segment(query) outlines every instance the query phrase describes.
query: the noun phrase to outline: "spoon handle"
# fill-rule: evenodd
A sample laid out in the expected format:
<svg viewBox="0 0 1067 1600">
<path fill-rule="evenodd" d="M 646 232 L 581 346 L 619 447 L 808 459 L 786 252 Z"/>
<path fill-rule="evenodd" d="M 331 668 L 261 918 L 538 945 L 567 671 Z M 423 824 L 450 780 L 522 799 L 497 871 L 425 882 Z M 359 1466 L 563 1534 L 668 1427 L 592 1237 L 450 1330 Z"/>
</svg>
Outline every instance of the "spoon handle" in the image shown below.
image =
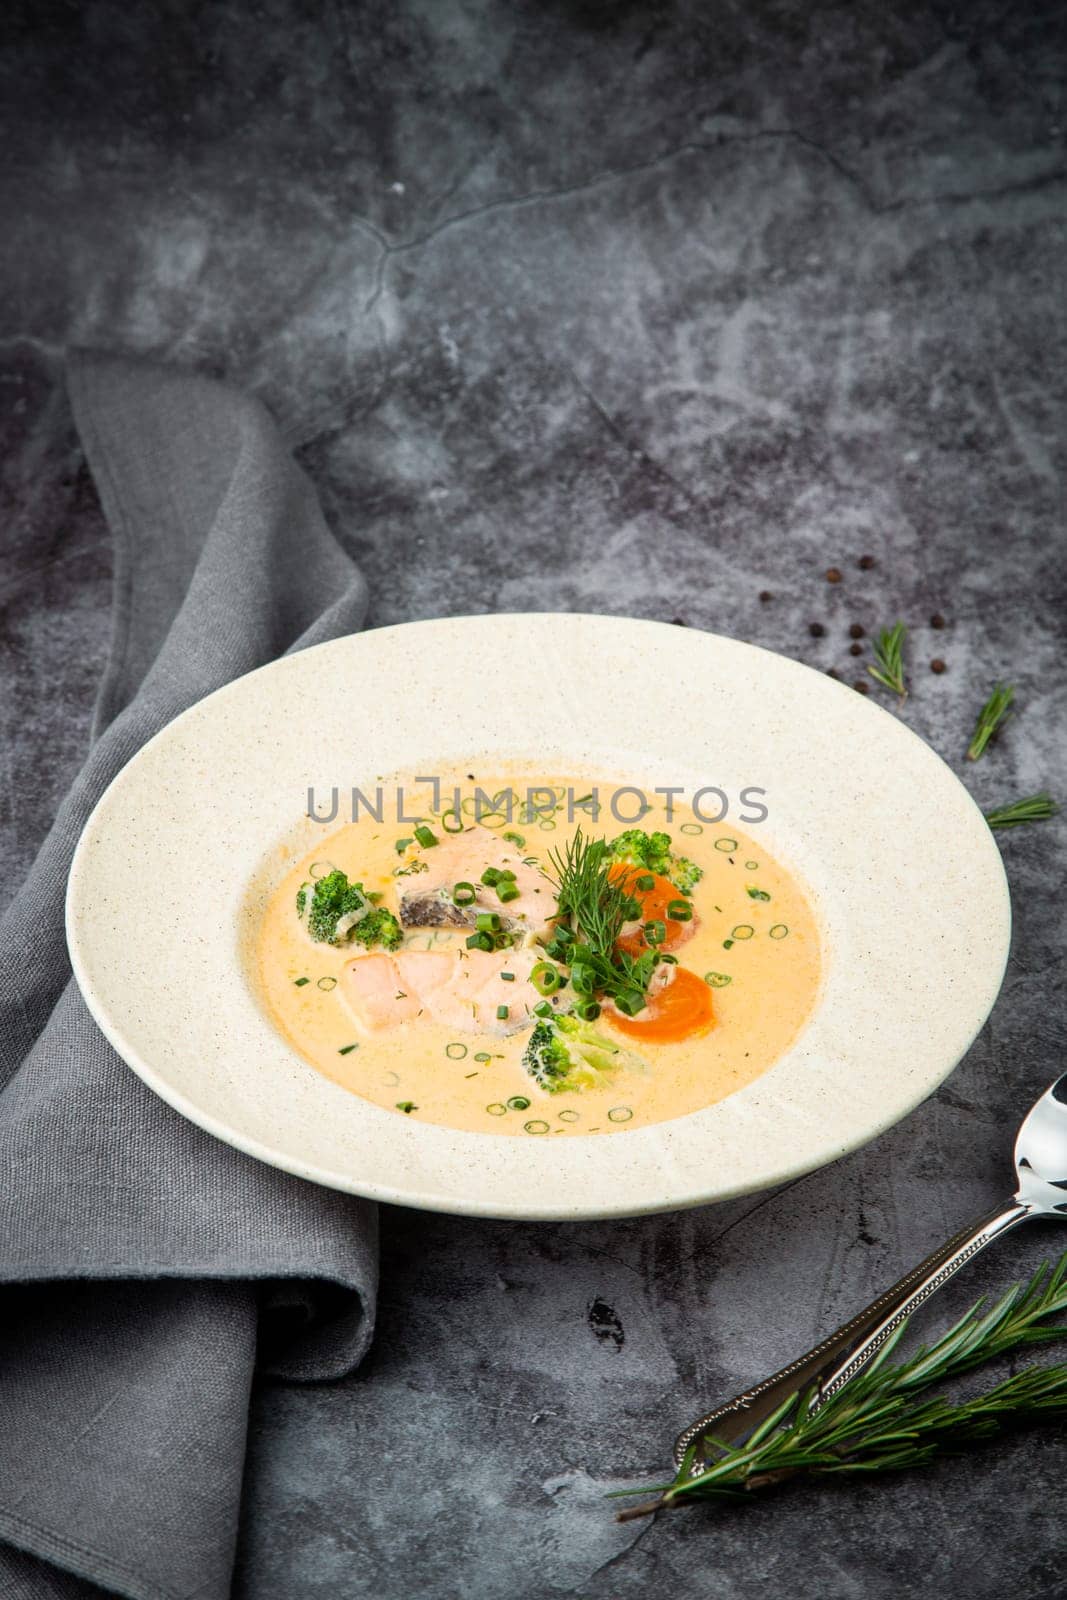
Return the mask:
<svg viewBox="0 0 1067 1600">
<path fill-rule="evenodd" d="M 674 1460 L 679 1467 L 691 1444 L 707 1433 L 725 1444 L 735 1443 L 776 1410 L 788 1396 L 817 1383 L 818 1388 L 812 1403 L 813 1411 L 854 1376 L 878 1351 L 897 1326 L 982 1249 L 1000 1235 L 1033 1214 L 1028 1206 L 1014 1199 L 959 1232 L 844 1325 L 804 1355 L 749 1390 L 691 1424 L 679 1435 L 674 1447 Z"/>
</svg>

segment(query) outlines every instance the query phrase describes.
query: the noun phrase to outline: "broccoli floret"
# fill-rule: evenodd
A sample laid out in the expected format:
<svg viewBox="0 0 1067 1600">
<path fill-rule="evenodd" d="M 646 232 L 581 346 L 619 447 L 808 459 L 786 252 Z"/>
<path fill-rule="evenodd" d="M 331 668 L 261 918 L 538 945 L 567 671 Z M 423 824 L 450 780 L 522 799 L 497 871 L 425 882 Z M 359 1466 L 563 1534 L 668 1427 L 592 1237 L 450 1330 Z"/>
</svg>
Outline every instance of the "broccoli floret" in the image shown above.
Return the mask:
<svg viewBox="0 0 1067 1600">
<path fill-rule="evenodd" d="M 632 827 L 612 841 L 611 850 L 616 859 L 626 861 L 653 873 L 666 877 L 684 894 L 690 894 L 703 875 L 703 870 L 687 858 L 672 853 L 670 835 L 663 831 L 646 832 Z"/>
<path fill-rule="evenodd" d="M 549 1093 L 588 1088 L 596 1084 L 601 1076 L 625 1068 L 646 1071 L 648 1066 L 641 1057 L 614 1042 L 591 1025 L 567 1014 L 560 1014 L 552 1018 L 539 1020 L 532 1031 L 523 1056 L 523 1067 L 542 1090 Z"/>
<path fill-rule="evenodd" d="M 670 869 L 667 875 L 678 889 L 685 895 L 691 894 L 693 889 L 703 876 L 703 870 L 690 859 L 679 856 L 672 856 Z"/>
<path fill-rule="evenodd" d="M 537 1022 L 532 1031 L 522 1058 L 524 1068 L 542 1090 L 552 1094 L 568 1087 L 567 1080 L 570 1068 L 570 1056 L 554 1025 L 546 1019 Z"/>
<path fill-rule="evenodd" d="M 384 907 L 376 907 L 357 923 L 351 933 L 351 940 L 368 948 L 378 943 L 390 952 L 399 947 L 403 937 L 402 929 L 394 914 Z"/>
<path fill-rule="evenodd" d="M 314 942 L 324 942 L 337 946 L 354 941 L 369 948 L 378 943 L 390 950 L 397 948 L 402 941 L 402 929 L 391 911 L 373 904 L 373 900 L 360 883 L 351 883 L 343 871 L 336 869 L 317 880 L 309 897 L 310 884 L 302 886 L 296 897 L 297 914 L 306 918 L 307 931 Z"/>
</svg>

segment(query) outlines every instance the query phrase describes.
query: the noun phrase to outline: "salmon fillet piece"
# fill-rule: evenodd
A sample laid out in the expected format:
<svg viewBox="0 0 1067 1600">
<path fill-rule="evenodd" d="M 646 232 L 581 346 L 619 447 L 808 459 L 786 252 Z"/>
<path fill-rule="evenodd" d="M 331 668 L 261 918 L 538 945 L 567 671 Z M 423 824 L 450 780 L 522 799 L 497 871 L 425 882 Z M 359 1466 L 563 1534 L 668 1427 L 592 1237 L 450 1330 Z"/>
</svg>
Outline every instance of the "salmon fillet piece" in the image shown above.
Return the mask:
<svg viewBox="0 0 1067 1600">
<path fill-rule="evenodd" d="M 525 863 L 522 850 L 493 830 L 476 824 L 458 834 L 446 834 L 437 845 L 418 852 L 413 858 L 427 869 L 406 880 L 400 893 L 399 918 L 404 927 L 474 927 L 478 912 L 493 911 L 499 915 L 504 929 L 539 935 L 545 932 L 556 908 L 554 886 L 539 867 Z M 502 903 L 494 889 L 479 882 L 487 867 L 510 869 L 515 873 L 514 885 L 519 891 L 517 898 Z M 475 900 L 467 906 L 456 906 L 451 899 L 451 891 L 457 882 L 469 882 L 475 889 Z"/>
<path fill-rule="evenodd" d="M 345 965 L 339 983 L 341 995 L 358 1023 L 369 1033 L 381 1032 L 418 1017 L 439 1023 L 455 1031 L 506 1035 L 530 1024 L 533 1008 L 542 998 L 528 977 L 541 956 L 537 950 L 511 950 L 495 952 L 401 950 L 392 954 L 378 952 L 356 957 Z M 507 1018 L 498 1018 L 497 1008 L 507 1006 Z"/>
</svg>

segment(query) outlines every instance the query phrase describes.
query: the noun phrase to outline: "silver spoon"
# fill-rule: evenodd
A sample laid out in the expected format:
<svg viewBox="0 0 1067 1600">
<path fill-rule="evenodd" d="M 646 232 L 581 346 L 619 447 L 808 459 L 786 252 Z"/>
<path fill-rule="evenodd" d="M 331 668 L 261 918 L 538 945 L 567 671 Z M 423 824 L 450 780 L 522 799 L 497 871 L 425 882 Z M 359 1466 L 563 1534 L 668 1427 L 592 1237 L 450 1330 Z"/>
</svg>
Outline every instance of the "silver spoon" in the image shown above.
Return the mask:
<svg viewBox="0 0 1067 1600">
<path fill-rule="evenodd" d="M 1063 1074 L 1034 1105 L 1020 1127 L 1015 1144 L 1015 1163 L 1018 1188 L 1012 1199 L 957 1234 L 851 1320 L 809 1352 L 761 1383 L 692 1423 L 676 1438 L 673 1457 L 679 1467 L 693 1442 L 708 1434 L 725 1444 L 736 1444 L 777 1409 L 788 1396 L 815 1385 L 811 1409 L 815 1410 L 868 1364 L 898 1325 L 989 1243 L 1020 1223 L 1033 1218 L 1056 1217 L 1067 1221 L 1067 1076 Z M 706 1463 L 695 1459 L 690 1470 L 700 1472 Z"/>
</svg>

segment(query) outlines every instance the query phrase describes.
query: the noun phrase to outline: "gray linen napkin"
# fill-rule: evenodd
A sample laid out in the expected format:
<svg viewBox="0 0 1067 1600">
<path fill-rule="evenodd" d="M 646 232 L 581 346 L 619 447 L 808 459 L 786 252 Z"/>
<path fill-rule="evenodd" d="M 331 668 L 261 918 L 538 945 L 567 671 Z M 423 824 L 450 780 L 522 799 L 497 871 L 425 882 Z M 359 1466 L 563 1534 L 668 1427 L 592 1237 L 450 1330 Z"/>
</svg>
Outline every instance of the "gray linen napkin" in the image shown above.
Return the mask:
<svg viewBox="0 0 1067 1600">
<path fill-rule="evenodd" d="M 74 419 L 115 540 L 115 628 L 89 755 L 24 885 L 0 923 L 0 1542 L 0 1594 L 95 1594 L 80 1578 L 138 1600 L 216 1599 L 229 1590 L 239 1506 L 249 1388 L 254 1368 L 295 1379 L 326 1379 L 352 1370 L 371 1338 L 376 1284 L 375 1207 L 284 1175 L 212 1139 L 152 1095 L 97 1031 L 69 974 L 62 905 L 71 854 L 87 815 L 111 778 L 147 739 L 183 709 L 225 682 L 280 655 L 361 627 L 367 602 L 363 579 L 328 531 L 313 493 L 259 403 L 210 379 L 88 353 L 69 363 Z"/>
</svg>

